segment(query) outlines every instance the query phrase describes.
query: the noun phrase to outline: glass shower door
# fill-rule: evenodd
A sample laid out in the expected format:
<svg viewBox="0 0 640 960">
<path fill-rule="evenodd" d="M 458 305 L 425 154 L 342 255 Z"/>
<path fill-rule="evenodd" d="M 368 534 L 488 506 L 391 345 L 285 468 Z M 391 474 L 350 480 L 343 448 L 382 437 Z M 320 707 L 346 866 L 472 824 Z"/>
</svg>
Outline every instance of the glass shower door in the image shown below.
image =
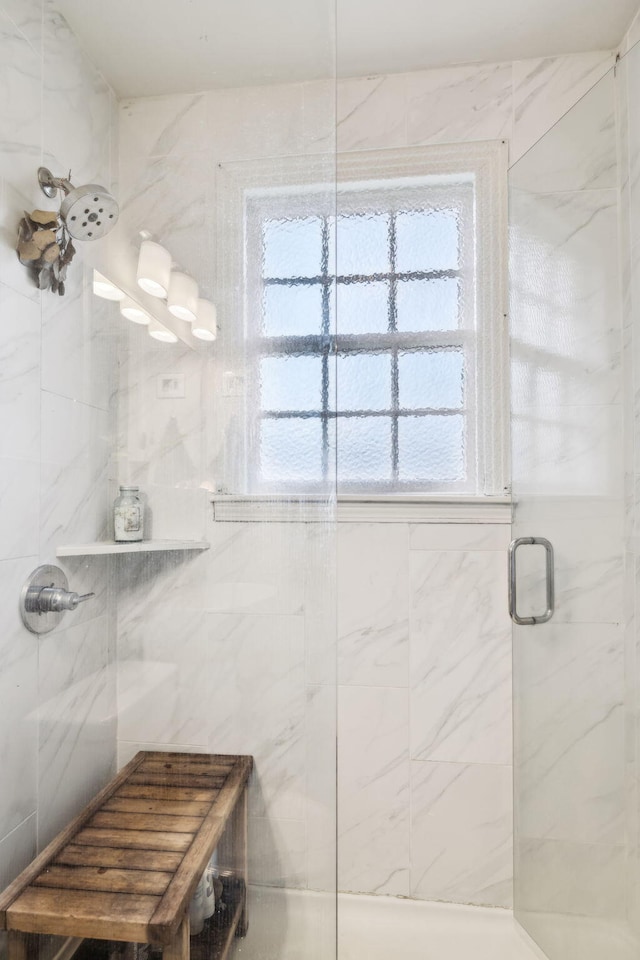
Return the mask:
<svg viewBox="0 0 640 960">
<path fill-rule="evenodd" d="M 618 149 L 616 127 L 616 76 L 612 70 L 510 170 L 513 536 L 522 539 L 515 556 L 516 620 L 513 627 L 515 830 L 515 911 L 518 920 L 551 960 L 616 960 L 638 955 L 629 920 L 626 812 L 628 771 L 625 760 L 624 494 L 622 375 L 620 359 L 623 317 L 620 289 Z M 555 598 L 549 598 L 546 577 L 553 561 Z M 541 537 L 553 544 L 553 558 L 543 544 L 527 542 Z M 550 599 L 556 600 L 553 615 L 546 619 Z"/>
</svg>

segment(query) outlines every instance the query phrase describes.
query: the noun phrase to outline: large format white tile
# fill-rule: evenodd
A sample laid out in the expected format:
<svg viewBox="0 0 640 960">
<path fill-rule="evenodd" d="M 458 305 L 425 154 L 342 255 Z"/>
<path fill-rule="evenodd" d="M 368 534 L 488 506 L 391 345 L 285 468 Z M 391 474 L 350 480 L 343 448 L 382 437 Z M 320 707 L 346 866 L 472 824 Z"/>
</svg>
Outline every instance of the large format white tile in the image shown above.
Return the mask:
<svg viewBox="0 0 640 960">
<path fill-rule="evenodd" d="M 99 183 L 109 186 L 110 160 L 111 91 L 103 76 L 89 60 L 77 38 L 62 15 L 49 4 L 44 4 L 43 69 L 45 82 L 43 88 L 43 140 L 45 160 L 55 174 L 65 176 L 71 169 L 73 184 Z"/>
<path fill-rule="evenodd" d="M 513 279 L 511 290 L 511 330 L 513 357 L 513 405 L 516 412 L 527 412 L 536 426 L 536 411 L 541 422 L 538 429 L 553 435 L 563 427 L 556 407 L 584 405 L 602 406 L 620 401 L 620 294 L 618 278 L 619 262 L 617 239 L 617 193 L 610 190 L 584 191 L 575 193 L 535 194 L 514 189 L 511 194 L 510 272 Z M 535 457 L 545 470 L 556 462 L 554 456 L 534 448 Z M 570 434 L 570 414 L 566 414 L 568 436 L 559 438 L 569 449 L 574 441 Z M 576 474 L 583 479 L 586 474 L 576 467 Z"/>
<path fill-rule="evenodd" d="M 1 8 L 3 13 L 17 26 L 20 31 L 29 41 L 36 52 L 40 52 L 42 36 L 43 4 L 41 0 L 2 0 Z"/>
<path fill-rule="evenodd" d="M 507 549 L 510 541 L 510 524 L 464 523 L 412 523 L 409 528 L 409 545 L 411 550 L 460 551 L 503 551 Z"/>
<path fill-rule="evenodd" d="M 549 624 L 515 628 L 514 677 L 516 696 L 516 759 L 519 830 L 523 836 L 589 843 L 623 843 L 624 834 L 625 769 L 624 758 L 624 668 L 623 631 L 619 625 L 560 623 L 554 619 Z"/>
<path fill-rule="evenodd" d="M 110 432 L 108 413 L 97 408 L 43 391 L 42 398 L 41 530 L 41 551 L 44 556 L 54 556 L 56 545 L 63 543 L 85 543 L 106 538 L 109 524 L 108 490 L 107 483 Z"/>
<path fill-rule="evenodd" d="M 2 666 L 0 673 L 0 729 L 4 733 L 0 742 L 0 760 L 3 770 L 3 784 L 0 793 L 0 836 L 6 835 L 35 811 L 37 804 L 37 748 L 38 740 L 37 719 L 34 713 L 37 706 L 38 686 L 37 639 L 23 626 L 18 610 L 18 598 L 23 584 L 37 564 L 36 558 L 0 562 L 0 659 Z"/>
<path fill-rule="evenodd" d="M 194 491 L 206 479 L 203 473 L 203 436 L 204 413 L 201 393 L 203 372 L 194 353 L 182 344 L 168 345 L 152 340 L 144 326 L 129 323 L 124 331 L 119 360 L 118 403 L 118 480 L 125 483 L 136 483 L 150 493 L 153 486 Z M 179 399 L 158 397 L 158 383 L 168 375 L 185 377 L 185 396 Z M 159 511 L 159 518 L 167 528 L 168 524 Z"/>
<path fill-rule="evenodd" d="M 35 208 L 39 209 L 46 205 L 42 196 L 38 197 L 39 192 L 36 176 L 25 177 L 26 182 L 20 184 L 20 189 L 16 189 L 7 178 L 0 182 L 0 239 L 2 246 L 0 253 L 0 282 L 35 303 L 39 311 L 41 294 L 34 281 L 30 272 L 20 263 L 15 250 L 18 223 L 24 215 L 25 210 L 30 211 Z M 23 165 L 31 171 L 31 163 Z M 16 163 L 19 169 L 24 168 Z M 35 159 L 31 162 L 36 163 Z"/>
<path fill-rule="evenodd" d="M 37 460 L 40 452 L 40 309 L 37 303 L 26 298 L 4 285 L 0 285 L 0 313 L 2 320 L 0 327 L 0 405 L 2 409 L 2 429 L 0 433 L 0 456 L 12 458 Z"/>
<path fill-rule="evenodd" d="M 625 908 L 624 879 L 624 847 L 605 844 L 590 844 L 522 837 L 517 841 L 515 862 L 516 880 L 516 898 L 520 910 L 539 914 L 578 915 L 582 917 L 623 918 Z"/>
<path fill-rule="evenodd" d="M 338 568 L 337 573 L 339 668 L 339 682 L 377 686 L 406 687 L 408 682 L 410 600 L 409 595 L 408 527 L 404 524 L 340 524 L 338 531 Z"/>
<path fill-rule="evenodd" d="M 575 495 L 591 501 L 598 499 L 622 499 L 622 415 L 620 407 L 613 405 L 599 406 L 551 407 L 545 410 L 542 417 L 538 411 L 514 415 L 512 419 L 513 461 L 513 485 L 520 498 L 530 495 L 570 498 Z"/>
<path fill-rule="evenodd" d="M 337 750 L 337 690 L 335 685 L 324 684 L 320 685 L 307 685 L 306 724 L 305 736 L 306 744 L 305 770 L 306 778 L 307 868 L 309 889 L 331 891 L 335 886 L 337 859 L 336 839 L 337 819 L 336 772 Z"/>
<path fill-rule="evenodd" d="M 38 840 L 41 848 L 61 829 L 104 784 L 115 769 L 115 744 L 117 719 L 115 674 L 108 665 L 108 622 L 106 616 L 78 626 L 70 626 L 61 633 L 46 635 L 40 639 L 38 725 L 39 729 Z"/>
<path fill-rule="evenodd" d="M 170 251 L 174 261 L 182 266 L 198 283 L 204 297 L 213 297 L 211 204 L 214 196 L 214 164 L 211 156 L 205 152 L 196 153 L 189 149 L 173 155 L 143 159 L 122 155 L 120 166 L 119 199 L 121 207 L 121 226 L 132 239 L 142 230 L 146 230 Z M 179 345 L 175 348 L 162 344 L 162 356 L 167 359 L 178 355 Z"/>
<path fill-rule="evenodd" d="M 0 459 L 0 502 L 2 506 L 0 513 L 0 560 L 36 555 L 39 551 L 40 535 L 38 502 L 39 504 L 39 466 L 37 461 Z"/>
<path fill-rule="evenodd" d="M 410 559 L 412 594 L 411 651 L 411 755 L 413 759 L 506 764 L 511 759 L 511 630 L 506 608 L 506 555 L 498 552 L 435 552 L 411 551 Z"/>
<path fill-rule="evenodd" d="M 338 886 L 343 891 L 381 893 L 409 896 L 409 804 L 408 705 L 406 691 L 398 689 L 343 686 L 339 688 L 338 731 L 339 744 L 338 765 Z"/>
<path fill-rule="evenodd" d="M 304 140 L 304 104 L 302 83 L 216 90 L 206 93 L 206 127 L 207 139 L 204 147 L 209 157 L 214 157 L 218 161 L 225 161 L 297 155 L 302 152 Z"/>
<path fill-rule="evenodd" d="M 518 161 L 510 170 L 510 186 L 536 193 L 609 188 L 617 187 L 616 84 L 612 70 L 607 74 Z"/>
<path fill-rule="evenodd" d="M 512 68 L 510 63 L 471 64 L 406 74 L 407 96 L 407 144 L 445 143 L 510 138 L 512 130 Z"/>
<path fill-rule="evenodd" d="M 36 835 L 37 817 L 33 814 L 7 836 L 3 837 L 0 841 L 0 888 L 3 889 L 11 883 L 21 871 L 27 867 L 37 854 L 37 839 Z"/>
<path fill-rule="evenodd" d="M 307 569 L 307 538 L 306 525 L 286 523 L 215 523 L 208 525 L 211 543 L 205 575 L 203 606 L 210 612 L 302 615 L 305 605 L 305 580 Z"/>
<path fill-rule="evenodd" d="M 482 905 L 509 906 L 512 898 L 512 774 L 509 766 L 421 762 L 411 763 L 411 839 L 412 849 L 411 896 L 423 899 L 442 900 Z"/>
<path fill-rule="evenodd" d="M 330 154 L 334 153 L 336 149 L 337 133 L 337 110 L 336 83 L 331 79 L 303 83 L 303 140 L 305 152 L 316 153 L 324 152 Z"/>
<path fill-rule="evenodd" d="M 557 957 L 563 960 L 600 960 L 604 955 L 609 960 L 636 960 L 638 949 L 638 939 L 626 918 L 571 914 L 553 909 L 545 912 L 524 910 L 517 911 L 518 921 L 528 933 L 520 935 L 523 940 L 525 936 L 535 951 L 534 957 L 544 960 L 548 957 Z"/>
<path fill-rule="evenodd" d="M 307 552 L 305 564 L 305 593 L 304 597 L 306 666 L 305 677 L 307 683 L 335 685 L 337 677 L 337 541 L 338 525 L 329 518 L 325 523 L 307 524 Z"/>
<path fill-rule="evenodd" d="M 124 156 L 166 156 L 188 150 L 202 150 L 204 145 L 206 113 L 205 109 L 206 99 L 204 94 L 191 94 L 146 98 L 127 99 L 120 102 L 119 115 L 120 148 Z"/>
<path fill-rule="evenodd" d="M 554 551 L 555 612 L 554 623 L 601 623 L 618 624 L 623 616 L 623 586 L 624 560 L 622 522 L 622 504 L 619 504 L 618 517 L 591 518 L 587 521 L 571 518 L 564 520 L 546 517 L 543 512 L 526 521 L 518 519 L 518 536 L 532 536 L 545 537 L 551 541 Z M 546 605 L 545 586 L 546 563 L 541 546 L 525 546 L 519 548 L 517 557 L 518 611 L 521 616 L 534 616 Z"/>
<path fill-rule="evenodd" d="M 211 673 L 212 667 L 208 653 L 205 615 L 200 611 L 184 609 L 179 606 L 157 605 L 138 596 L 135 617 L 121 623 L 119 642 L 121 664 L 119 684 L 126 687 L 126 708 L 119 722 L 119 737 L 125 740 L 171 742 L 177 744 L 203 742 L 208 726 L 207 712 L 212 698 L 213 678 Z M 137 665 L 138 671 L 133 674 L 131 660 Z"/>
<path fill-rule="evenodd" d="M 385 147 L 401 147 L 406 145 L 406 78 L 403 74 L 365 78 L 345 79 L 337 83 L 337 147 L 340 152 Z"/>
<path fill-rule="evenodd" d="M 27 38 L 6 15 L 0 11 L 0 42 L 3 52 L 0 69 L 0 177 L 9 181 L 12 187 L 29 196 L 35 195 L 36 171 L 40 161 L 41 143 L 41 109 L 42 71 L 41 54 L 29 42 Z"/>
<path fill-rule="evenodd" d="M 266 819 L 250 817 L 249 822 L 249 874 L 253 883 L 261 885 L 292 888 L 306 887 L 306 830 L 305 823 L 301 821 Z"/>
<path fill-rule="evenodd" d="M 113 386 L 113 374 L 116 363 L 116 344 L 112 333 L 114 305 L 94 297 L 92 291 L 92 269 L 84 266 L 80 255 L 74 261 L 70 269 L 72 276 L 63 299 L 46 293 L 42 301 L 42 386 L 44 390 L 104 409 L 108 408 Z"/>
<path fill-rule="evenodd" d="M 614 64 L 615 54 L 605 51 L 550 58 L 516 61 L 513 66 L 514 96 L 514 130 L 511 154 L 513 163 L 517 160 L 592 88 Z"/>
</svg>

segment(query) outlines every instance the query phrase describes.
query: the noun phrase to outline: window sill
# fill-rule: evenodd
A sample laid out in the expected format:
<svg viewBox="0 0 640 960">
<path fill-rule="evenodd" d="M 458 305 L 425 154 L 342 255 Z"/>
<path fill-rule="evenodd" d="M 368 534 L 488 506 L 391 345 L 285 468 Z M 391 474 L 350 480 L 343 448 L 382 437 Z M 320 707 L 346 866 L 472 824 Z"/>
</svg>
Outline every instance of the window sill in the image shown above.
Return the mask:
<svg viewBox="0 0 640 960">
<path fill-rule="evenodd" d="M 511 500 L 507 497 L 469 497 L 406 495 L 369 496 L 365 495 L 339 495 L 336 500 L 310 495 L 230 495 L 216 494 L 212 498 L 214 520 L 224 522 L 331 522 L 335 520 L 339 522 L 436 523 L 470 523 L 509 524 L 511 520 Z"/>
</svg>

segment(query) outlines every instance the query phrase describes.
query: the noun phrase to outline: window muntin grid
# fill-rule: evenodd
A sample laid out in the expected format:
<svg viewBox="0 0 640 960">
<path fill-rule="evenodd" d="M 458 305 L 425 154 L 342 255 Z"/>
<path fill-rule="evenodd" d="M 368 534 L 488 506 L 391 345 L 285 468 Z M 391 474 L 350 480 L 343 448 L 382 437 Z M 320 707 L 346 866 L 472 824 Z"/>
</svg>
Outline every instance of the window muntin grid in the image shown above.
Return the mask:
<svg viewBox="0 0 640 960">
<path fill-rule="evenodd" d="M 328 487 L 332 474 L 338 428 L 338 488 L 345 492 L 462 491 L 474 489 L 475 430 L 474 403 L 475 377 L 475 246 L 473 177 L 466 176 L 444 187 L 412 189 L 392 198 L 387 191 L 358 192 L 341 198 L 339 217 L 280 210 L 263 212 L 258 224 L 260 255 L 259 298 L 261 309 L 253 322 L 257 421 L 254 433 L 253 488 L 306 492 Z M 342 372 L 356 358 L 389 359 L 389 403 L 346 403 Z M 448 403 L 437 403 L 434 396 L 402 403 L 403 387 L 402 367 L 420 361 L 434 369 L 449 366 Z M 266 369 L 273 361 L 281 360 L 281 377 L 298 361 L 315 380 L 313 395 L 303 388 L 298 402 L 274 402 Z M 367 452 L 384 438 L 389 457 L 385 471 L 364 465 L 360 472 L 349 472 L 348 439 L 368 425 Z M 386 317 L 379 308 L 354 322 L 345 311 L 345 332 L 341 332 L 341 303 L 352 291 L 377 290 L 386 294 Z M 446 241 L 421 256 L 406 224 L 431 218 L 450 221 Z M 432 451 L 446 447 L 446 436 L 433 444 L 436 424 L 456 440 L 449 466 L 417 456 L 417 449 L 431 433 Z M 407 293 L 430 300 L 439 323 L 424 322 L 417 331 L 407 319 Z M 379 239 L 383 222 L 386 230 L 386 259 L 376 250 L 373 270 L 363 272 L 362 238 L 370 227 Z M 314 471 L 286 448 L 292 444 L 315 458 L 314 442 L 320 447 Z M 313 313 L 295 317 L 283 307 L 285 294 L 291 305 L 314 303 Z M 317 233 L 320 255 L 313 261 L 303 235 Z M 272 291 L 280 291 L 279 327 L 275 328 L 268 307 L 279 299 Z M 355 223 L 362 242 L 355 248 L 347 246 Z M 287 421 L 286 434 L 277 442 L 276 421 Z M 279 254 L 272 249 L 281 230 L 286 237 Z M 275 470 L 265 461 L 275 453 L 283 455 Z M 297 445 L 294 424 L 307 423 Z M 288 258 L 296 271 L 277 270 Z M 336 224 L 339 265 L 335 270 Z M 413 394 L 421 392 L 414 372 Z M 452 241 L 451 223 L 455 228 L 455 245 Z"/>
</svg>

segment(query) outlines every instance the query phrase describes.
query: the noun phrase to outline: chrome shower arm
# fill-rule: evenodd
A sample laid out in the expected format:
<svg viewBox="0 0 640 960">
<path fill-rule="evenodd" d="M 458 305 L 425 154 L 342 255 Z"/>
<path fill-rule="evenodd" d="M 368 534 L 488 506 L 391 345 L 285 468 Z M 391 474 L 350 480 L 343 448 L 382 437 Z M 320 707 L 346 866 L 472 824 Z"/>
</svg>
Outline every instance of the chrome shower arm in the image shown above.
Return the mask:
<svg viewBox="0 0 640 960">
<path fill-rule="evenodd" d="M 38 170 L 38 182 L 43 193 L 50 199 L 55 199 L 58 190 L 63 191 L 66 197 L 74 188 L 70 181 L 71 171 L 68 178 L 60 178 L 54 177 L 49 169 L 41 166 Z"/>
</svg>

